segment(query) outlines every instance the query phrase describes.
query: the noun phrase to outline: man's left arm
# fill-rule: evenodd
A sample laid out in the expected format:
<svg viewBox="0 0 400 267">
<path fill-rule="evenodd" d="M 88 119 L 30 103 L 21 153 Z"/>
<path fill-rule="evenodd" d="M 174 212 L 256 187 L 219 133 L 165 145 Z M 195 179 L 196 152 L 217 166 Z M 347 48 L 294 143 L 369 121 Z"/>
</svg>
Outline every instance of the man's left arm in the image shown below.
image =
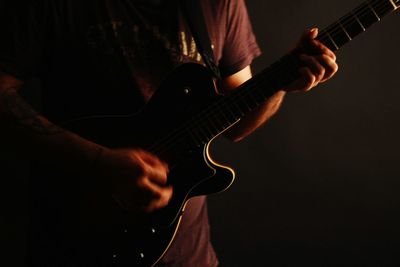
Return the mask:
<svg viewBox="0 0 400 267">
<path fill-rule="evenodd" d="M 299 55 L 300 59 L 305 65 L 299 69 L 301 77 L 286 88 L 283 88 L 273 95 L 263 104 L 243 117 L 238 123 L 225 132 L 225 136 L 234 141 L 239 141 L 253 132 L 271 118 L 278 110 L 282 102 L 286 92 L 301 91 L 308 91 L 319 84 L 328 80 L 337 72 L 338 68 L 335 54 L 325 46 L 316 40 L 318 33 L 318 29 L 313 29 L 305 32 L 302 37 L 297 47 L 301 49 L 307 47 L 304 51 L 313 51 L 310 53 L 304 53 Z M 251 78 L 252 74 L 250 66 L 232 75 L 227 77 L 222 80 L 219 89 L 222 94 L 227 94 Z"/>
<path fill-rule="evenodd" d="M 246 115 L 236 124 L 224 133 L 225 136 L 234 141 L 239 141 L 249 135 L 271 118 L 278 110 L 282 102 L 286 92 L 282 90 L 280 90 L 272 96 L 264 103 L 260 106 Z M 250 66 L 248 66 L 240 71 L 224 79 L 221 83 L 220 87 L 221 93 L 225 94 L 235 89 L 248 80 L 252 77 L 252 74 Z"/>
</svg>

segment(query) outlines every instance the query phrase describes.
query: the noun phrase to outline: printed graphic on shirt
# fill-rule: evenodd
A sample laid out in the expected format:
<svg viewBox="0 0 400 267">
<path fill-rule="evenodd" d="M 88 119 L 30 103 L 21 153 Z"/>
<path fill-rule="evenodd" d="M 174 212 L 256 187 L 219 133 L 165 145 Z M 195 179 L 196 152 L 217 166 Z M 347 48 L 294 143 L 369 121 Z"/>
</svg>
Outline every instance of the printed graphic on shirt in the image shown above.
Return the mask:
<svg viewBox="0 0 400 267">
<path fill-rule="evenodd" d="M 107 29 L 111 28 L 115 37 L 118 39 L 122 39 L 127 43 L 121 47 L 122 49 L 123 55 L 133 59 L 147 50 L 146 48 L 148 44 L 154 41 L 161 42 L 165 50 L 169 51 L 171 58 L 174 58 L 176 62 L 182 63 L 183 62 L 192 61 L 201 62 L 201 56 L 197 49 L 196 44 L 192 36 L 188 36 L 185 31 L 180 31 L 178 35 L 179 43 L 179 47 L 173 46 L 168 34 L 161 33 L 158 27 L 154 26 L 150 29 L 141 29 L 139 26 L 135 25 L 130 26 L 124 25 L 122 21 L 112 21 L 108 24 L 99 24 L 90 27 L 87 33 L 87 40 L 91 48 L 95 49 L 104 54 L 114 54 L 114 49 L 110 46 L 105 45 L 109 40 L 107 37 Z M 130 42 L 133 46 L 127 46 Z M 151 35 L 151 39 L 148 38 L 150 33 Z"/>
<path fill-rule="evenodd" d="M 126 67 L 128 67 L 134 81 L 138 86 L 142 92 L 145 99 L 148 100 L 161 82 L 165 75 L 177 66 L 183 63 L 190 62 L 195 62 L 202 63 L 202 59 L 195 42 L 192 36 L 182 29 L 175 33 L 167 32 L 163 32 L 156 26 L 144 25 L 146 26 L 131 25 L 127 24 L 120 20 L 112 20 L 114 21 L 91 26 L 88 30 L 86 36 L 89 47 L 99 56 L 98 60 L 104 60 L 109 64 L 105 65 L 110 68 L 114 65 L 117 57 L 122 57 Z"/>
</svg>

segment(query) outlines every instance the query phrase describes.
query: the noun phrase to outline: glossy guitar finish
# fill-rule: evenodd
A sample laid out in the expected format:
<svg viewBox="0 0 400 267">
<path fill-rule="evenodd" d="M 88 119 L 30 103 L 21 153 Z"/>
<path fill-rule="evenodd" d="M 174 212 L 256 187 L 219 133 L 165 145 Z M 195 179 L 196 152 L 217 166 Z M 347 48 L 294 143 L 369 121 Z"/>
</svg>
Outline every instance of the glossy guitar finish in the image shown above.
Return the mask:
<svg viewBox="0 0 400 267">
<path fill-rule="evenodd" d="M 145 226 L 129 224 L 136 219 L 132 215 L 126 214 L 117 206 L 109 215 L 117 220 L 110 225 L 117 225 L 116 229 L 106 230 L 111 234 L 103 241 L 116 244 L 108 256 L 110 261 L 116 264 L 123 262 L 132 262 L 134 266 L 150 266 L 161 257 L 173 238 L 186 202 L 189 198 L 200 195 L 206 195 L 224 190 L 230 186 L 234 179 L 234 173 L 230 168 L 219 165 L 212 161 L 208 154 L 209 140 L 201 144 L 197 139 L 199 135 L 189 122 L 198 114 L 219 98 L 214 88 L 214 82 L 208 70 L 197 64 L 185 64 L 174 71 L 158 90 L 143 110 L 135 115 L 123 117 L 91 117 L 69 122 L 66 127 L 86 138 L 108 147 L 141 148 L 154 153 L 170 165 L 170 171 L 167 182 L 174 187 L 174 194 L 168 206 L 152 215 Z M 207 122 L 197 121 L 202 124 Z"/>
</svg>

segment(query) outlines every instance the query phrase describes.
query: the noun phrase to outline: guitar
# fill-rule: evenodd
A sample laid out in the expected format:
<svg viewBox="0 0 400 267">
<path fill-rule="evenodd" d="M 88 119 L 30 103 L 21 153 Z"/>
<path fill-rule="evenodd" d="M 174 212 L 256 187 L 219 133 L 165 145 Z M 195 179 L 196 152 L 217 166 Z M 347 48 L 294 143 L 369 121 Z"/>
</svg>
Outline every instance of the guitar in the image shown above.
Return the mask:
<svg viewBox="0 0 400 267">
<path fill-rule="evenodd" d="M 105 242 L 107 246 L 106 265 L 117 265 L 129 263 L 133 266 L 154 266 L 168 249 L 179 226 L 187 201 L 194 196 L 205 195 L 226 190 L 234 182 L 234 171 L 213 161 L 209 153 L 209 148 L 215 138 L 237 122 L 246 114 L 260 105 L 278 90 L 285 87 L 299 77 L 298 70 L 301 63 L 293 52 L 285 56 L 226 96 L 216 94 L 214 81 L 209 71 L 201 65 L 190 63 L 180 66 L 167 78 L 143 110 L 137 114 L 117 117 L 92 117 L 76 120 L 68 124 L 67 128 L 89 139 L 109 147 L 139 147 L 156 155 L 169 164 L 170 168 L 168 183 L 174 187 L 174 194 L 168 206 L 150 215 L 146 224 L 131 226 L 132 218 L 116 205 L 112 217 L 116 222 L 104 227 L 113 228 Z M 320 32 L 317 39 L 335 52 L 377 22 L 400 7 L 400 0 L 368 0 Z M 140 132 L 132 125 L 146 125 L 146 129 Z"/>
</svg>

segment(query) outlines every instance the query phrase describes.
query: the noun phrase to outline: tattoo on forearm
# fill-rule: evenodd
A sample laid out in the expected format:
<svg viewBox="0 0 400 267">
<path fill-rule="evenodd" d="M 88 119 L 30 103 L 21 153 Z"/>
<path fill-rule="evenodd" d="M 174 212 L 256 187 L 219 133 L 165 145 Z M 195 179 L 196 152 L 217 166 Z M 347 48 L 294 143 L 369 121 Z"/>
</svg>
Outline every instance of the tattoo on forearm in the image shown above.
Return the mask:
<svg viewBox="0 0 400 267">
<path fill-rule="evenodd" d="M 9 89 L 1 95 L 1 103 L 4 107 L 7 114 L 12 117 L 16 119 L 18 123 L 27 128 L 39 134 L 48 135 L 54 135 L 63 132 L 63 129 L 53 124 L 43 117 L 38 113 L 18 94 L 17 89 Z"/>
</svg>

